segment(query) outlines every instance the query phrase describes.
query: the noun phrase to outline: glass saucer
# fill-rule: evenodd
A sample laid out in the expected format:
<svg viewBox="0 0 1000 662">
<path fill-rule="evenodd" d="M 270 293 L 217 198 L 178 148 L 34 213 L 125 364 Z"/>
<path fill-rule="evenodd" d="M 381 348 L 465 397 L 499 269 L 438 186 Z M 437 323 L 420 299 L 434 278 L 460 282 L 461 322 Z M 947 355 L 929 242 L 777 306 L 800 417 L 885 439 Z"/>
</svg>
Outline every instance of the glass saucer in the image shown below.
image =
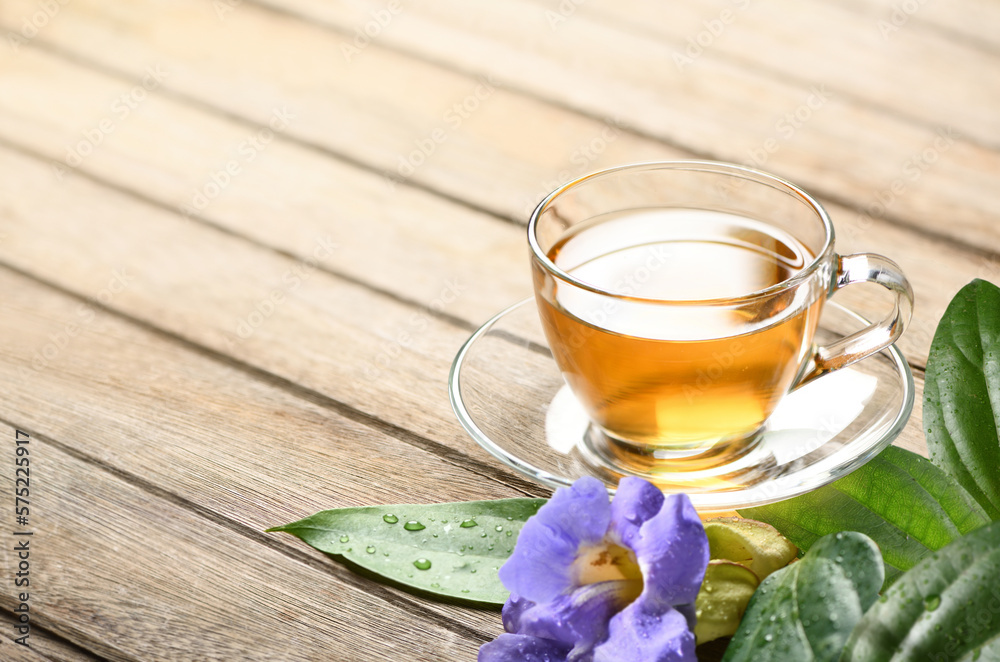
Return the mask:
<svg viewBox="0 0 1000 662">
<path fill-rule="evenodd" d="M 650 474 L 623 469 L 594 451 L 594 435 L 603 434 L 591 425 L 584 411 L 563 380 L 545 340 L 533 298 L 527 298 L 496 315 L 473 334 L 455 357 L 449 380 L 450 400 L 461 424 L 476 441 L 504 463 L 528 477 L 553 488 L 569 485 L 584 474 L 603 479 L 612 493 L 623 475 L 642 475 L 668 492 L 686 492 L 700 512 L 727 511 L 779 501 L 810 491 L 842 477 L 865 463 L 893 441 L 903 428 L 914 406 L 914 380 L 906 361 L 895 345 L 850 367 L 823 376 L 786 395 L 765 426 L 753 450 L 712 471 L 672 471 L 670 460 Z M 868 324 L 863 318 L 831 300 L 825 306 L 816 342 L 824 345 Z"/>
</svg>

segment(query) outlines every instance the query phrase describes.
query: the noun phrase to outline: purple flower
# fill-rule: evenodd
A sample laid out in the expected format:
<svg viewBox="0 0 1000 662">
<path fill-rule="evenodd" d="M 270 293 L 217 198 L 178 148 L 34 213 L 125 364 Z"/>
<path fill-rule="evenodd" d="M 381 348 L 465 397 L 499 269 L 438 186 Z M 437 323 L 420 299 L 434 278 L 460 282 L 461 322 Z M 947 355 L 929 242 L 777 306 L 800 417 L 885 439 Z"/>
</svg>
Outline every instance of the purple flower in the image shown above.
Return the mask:
<svg viewBox="0 0 1000 662">
<path fill-rule="evenodd" d="M 478 662 L 666 662 L 695 660 L 694 606 L 709 559 L 709 547 L 702 523 L 686 495 L 665 496 L 653 484 L 635 477 L 622 478 L 614 501 L 609 503 L 606 489 L 598 479 L 586 477 L 557 492 L 522 529 L 515 550 L 498 574 L 511 594 L 502 612 L 506 633 L 481 647 Z"/>
</svg>

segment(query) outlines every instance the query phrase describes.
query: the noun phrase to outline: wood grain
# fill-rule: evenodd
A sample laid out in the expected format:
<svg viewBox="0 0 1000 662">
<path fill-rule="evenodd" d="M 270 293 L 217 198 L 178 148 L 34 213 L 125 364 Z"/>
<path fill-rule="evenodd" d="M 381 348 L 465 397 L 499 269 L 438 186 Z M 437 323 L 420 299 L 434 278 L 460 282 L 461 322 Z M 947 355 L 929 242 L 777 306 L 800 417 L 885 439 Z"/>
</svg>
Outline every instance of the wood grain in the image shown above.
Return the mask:
<svg viewBox="0 0 1000 662">
<path fill-rule="evenodd" d="M 1000 241 L 989 220 L 998 200 L 991 176 L 1000 169 L 998 152 L 962 138 L 965 133 L 996 134 L 991 114 L 959 127 L 951 115 L 920 126 L 846 96 L 833 94 L 816 111 L 809 110 L 811 88 L 825 81 L 811 78 L 803 85 L 729 64 L 708 53 L 699 59 L 696 73 L 678 72 L 672 63 L 672 46 L 576 15 L 554 32 L 545 20 L 545 7 L 529 2 L 498 3 L 473 14 L 442 1 L 401 13 L 362 54 L 348 62 L 341 48 L 355 28 L 370 20 L 366 4 L 293 7 L 296 11 L 315 11 L 336 33 L 245 3 L 222 19 L 206 3 L 176 2 L 167 9 L 138 0 L 115 7 L 84 0 L 62 10 L 71 19 L 52 23 L 39 43 L 52 42 L 67 53 L 139 80 L 150 65 L 170 72 L 161 89 L 265 124 L 276 108 L 289 107 L 297 117 L 286 133 L 391 175 L 437 128 L 447 132 L 408 180 L 460 197 L 463 190 L 506 216 L 519 217 L 528 203 L 494 184 L 497 175 L 519 166 L 507 156 L 512 146 L 527 145 L 541 152 L 536 136 L 552 133 L 560 114 L 526 112 L 534 98 L 624 126 L 697 156 L 742 162 L 771 147 L 763 166 L 850 207 L 996 252 Z M 476 94 L 480 77 L 493 75 L 500 84 L 452 133 L 447 112 Z M 0 10 L 0 22 L 11 25 L 30 9 L 29 0 L 16 0 Z M 810 119 L 789 133 L 780 123 L 787 113 L 795 114 L 805 104 Z M 518 168 L 513 172 L 541 197 L 546 178 Z M 947 147 L 934 148 L 941 124 L 956 131 Z M 178 33 L 193 43 L 213 44 L 214 58 L 185 46 Z M 280 58 L 272 58 L 255 46 L 263 33 Z M 976 66 L 983 70 L 992 68 L 991 57 L 977 52 Z M 324 62 L 323 76 L 308 76 L 314 61 Z M 511 131 L 508 117 L 533 117 Z M 979 86 L 977 78 L 962 96 L 995 86 Z M 520 113 L 497 102 L 512 96 Z M 949 223 L 940 223 L 938 210 L 947 210 Z M 905 194 L 886 194 L 903 185 Z M 621 161 L 644 160 L 640 153 Z"/>
<path fill-rule="evenodd" d="M 49 662 L 49 658 L 34 650 L 17 644 L 5 636 L 0 638 L 0 655 L 2 655 L 4 660 L 11 662 Z"/>
<path fill-rule="evenodd" d="M 461 431 L 451 412 L 446 393 L 448 365 L 469 332 L 429 316 L 420 316 L 412 307 L 335 278 L 299 262 L 122 195 L 107 196 L 106 189 L 81 178 L 66 181 L 59 196 L 51 196 L 49 174 L 44 166 L 8 152 L 2 168 L 32 177 L 8 197 L 5 249 L 12 265 L 42 279 L 56 275 L 59 284 L 88 299 L 98 299 L 105 290 L 120 290 L 105 296 L 114 309 L 164 329 L 177 337 L 264 372 L 269 379 L 297 384 L 358 410 L 485 460 L 487 455 Z M 74 221 L 73 210 L 85 199 L 90 218 L 83 224 Z M 61 265 L 51 272 L 46 264 Z M 14 183 L 6 178 L 0 187 Z"/>
<path fill-rule="evenodd" d="M 696 76 L 701 58 L 715 58 L 751 72 L 758 72 L 786 82 L 827 86 L 835 96 L 845 96 L 910 123 L 934 126 L 947 123 L 962 135 L 996 149 L 1000 135 L 999 119 L 986 109 L 1000 96 L 998 85 L 981 85 L 980 67 L 996 67 L 996 56 L 950 34 L 909 28 L 910 18 L 923 18 L 921 3 L 907 4 L 908 12 L 898 3 L 867 3 L 865 12 L 835 3 L 812 0 L 774 0 L 764 3 L 729 0 L 671 5 L 628 0 L 624 2 L 585 2 L 568 22 L 582 16 L 637 35 L 655 37 L 671 46 L 673 63 Z M 952 4 L 950 16 L 965 12 L 972 3 Z M 955 105 L 955 95 L 961 95 L 969 104 Z M 538 1 L 551 11 L 559 3 Z M 966 13 L 962 23 L 969 26 L 975 21 Z"/>
<path fill-rule="evenodd" d="M 0 653 L 4 659 L 13 662 L 22 662 L 26 660 L 30 662 L 101 662 L 106 659 L 83 649 L 55 635 L 34 622 L 31 627 L 29 639 L 30 647 L 26 650 L 24 646 L 13 643 L 13 639 L 20 635 L 13 630 L 16 623 L 13 615 L 5 611 L 0 611 L 0 625 L 5 629 L 4 636 L 0 640 Z"/>
<path fill-rule="evenodd" d="M 902 23 L 902 27 L 914 27 L 918 31 L 934 31 L 993 54 L 1000 52 L 1000 38 L 994 28 L 1000 21 L 1000 7 L 989 0 L 964 0 L 947 4 L 927 3 L 918 4 L 918 11 L 911 4 L 904 9 L 892 0 L 838 0 L 839 3 L 877 22 L 883 20 L 894 26 Z M 890 37 L 897 32 L 889 30 Z"/>
<path fill-rule="evenodd" d="M 347 660 L 472 658 L 479 642 L 469 640 L 459 627 L 450 627 L 388 607 L 375 590 L 360 590 L 341 581 L 322 568 L 295 560 L 267 545 L 252 542 L 227 527 L 191 514 L 190 510 L 141 489 L 36 437 L 32 442 L 34 475 L 42 488 L 34 492 L 36 562 L 32 567 L 39 587 L 32 598 L 32 611 L 49 627 L 112 660 Z M 6 591 L 0 597 L 4 609 L 13 607 Z M 13 430 L 4 424 L 0 429 L 5 438 L 13 437 Z M 7 490 L 13 483 L 5 471 L 3 482 Z"/>
</svg>

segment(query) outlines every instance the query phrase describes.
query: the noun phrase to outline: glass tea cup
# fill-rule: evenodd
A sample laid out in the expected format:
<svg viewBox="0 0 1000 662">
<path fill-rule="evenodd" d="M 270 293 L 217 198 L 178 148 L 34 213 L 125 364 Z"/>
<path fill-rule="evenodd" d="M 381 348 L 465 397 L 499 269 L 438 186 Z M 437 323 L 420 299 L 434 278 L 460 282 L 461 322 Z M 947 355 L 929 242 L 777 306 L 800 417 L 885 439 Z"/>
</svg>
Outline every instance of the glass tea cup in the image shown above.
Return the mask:
<svg viewBox="0 0 1000 662">
<path fill-rule="evenodd" d="M 528 227 L 535 295 L 548 344 L 567 383 L 602 436 L 600 452 L 612 465 L 628 470 L 668 463 L 671 471 L 700 470 L 732 461 L 753 449 L 769 416 L 787 393 L 813 379 L 878 352 L 897 340 L 912 314 L 913 292 L 901 269 L 888 258 L 869 253 L 841 256 L 834 251 L 834 228 L 827 213 L 815 199 L 791 183 L 759 171 L 729 164 L 693 161 L 645 163 L 612 168 L 572 181 L 548 195 L 533 212 Z M 825 302 L 840 288 L 860 282 L 876 282 L 893 293 L 893 309 L 884 319 L 822 348 L 813 341 Z"/>
</svg>

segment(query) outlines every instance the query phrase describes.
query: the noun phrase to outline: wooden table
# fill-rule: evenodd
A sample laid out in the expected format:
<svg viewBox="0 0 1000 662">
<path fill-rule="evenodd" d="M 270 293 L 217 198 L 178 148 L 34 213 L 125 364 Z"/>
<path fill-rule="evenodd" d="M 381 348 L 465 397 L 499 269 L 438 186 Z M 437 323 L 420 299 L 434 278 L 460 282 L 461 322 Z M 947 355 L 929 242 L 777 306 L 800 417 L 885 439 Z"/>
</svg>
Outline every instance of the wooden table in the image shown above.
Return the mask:
<svg viewBox="0 0 1000 662">
<path fill-rule="evenodd" d="M 502 631 L 498 613 L 438 603 L 366 579 L 288 536 L 262 530 L 328 507 L 548 495 L 548 491 L 501 466 L 461 431 L 445 395 L 449 363 L 470 332 L 496 311 L 529 293 L 524 226 L 530 208 L 558 183 L 609 165 L 656 159 L 710 159 L 748 163 L 792 179 L 817 195 L 836 220 L 840 251 L 873 250 L 897 259 L 918 293 L 915 319 L 900 343 L 919 385 L 935 325 L 951 296 L 972 278 L 1000 279 L 1000 5 L 992 0 L 740 0 L 657 2 L 638 0 L 373 1 L 281 0 L 4 0 L 0 7 L 0 366 L 4 518 L 1 659 L 21 662 L 103 660 L 473 660 L 478 646 Z M 30 649 L 15 644 L 17 554 L 11 531 L 30 530 Z M 30 436 L 30 518 L 15 523 L 14 466 L 17 429 Z M 919 405 L 898 444 L 923 450 Z M 886 301 L 866 289 L 851 305 L 876 312 Z"/>
</svg>

